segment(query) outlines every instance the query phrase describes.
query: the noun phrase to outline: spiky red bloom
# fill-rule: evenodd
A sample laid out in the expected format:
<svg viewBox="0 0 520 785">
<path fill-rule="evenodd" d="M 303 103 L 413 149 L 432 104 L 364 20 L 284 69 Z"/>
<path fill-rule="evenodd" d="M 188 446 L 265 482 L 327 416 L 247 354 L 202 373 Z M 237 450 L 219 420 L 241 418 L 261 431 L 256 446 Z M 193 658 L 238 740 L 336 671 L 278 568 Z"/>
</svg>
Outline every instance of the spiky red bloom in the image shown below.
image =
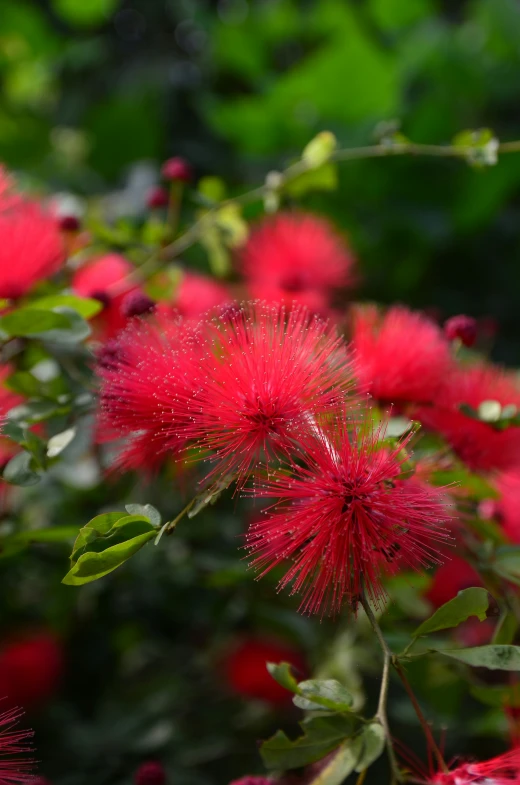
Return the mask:
<svg viewBox="0 0 520 785">
<path fill-rule="evenodd" d="M 484 401 L 496 401 L 504 407 L 511 404 L 520 409 L 520 385 L 513 375 L 502 370 L 482 363 L 469 368 L 453 372 L 447 379 L 433 407 L 422 407 L 413 415 L 427 427 L 441 434 L 469 468 L 476 471 L 505 470 L 520 464 L 520 430 L 514 426 L 499 430 L 488 424 L 463 413 L 460 408 L 464 403 L 476 411 Z"/>
<path fill-rule="evenodd" d="M 316 311 L 325 311 L 335 290 L 353 284 L 354 257 L 344 242 L 335 231 L 329 222 L 312 214 L 298 213 L 280 213 L 263 221 L 252 232 L 239 257 L 240 269 L 247 283 L 251 295 L 271 302 L 284 301 L 289 305 L 294 300 Z"/>
<path fill-rule="evenodd" d="M 438 326 L 421 313 L 411 311 L 401 306 L 392 307 L 382 315 L 374 305 L 353 308 L 352 323 L 352 343 L 355 354 L 359 377 L 362 383 L 377 400 L 390 403 L 427 402 L 434 401 L 452 365 L 449 345 Z"/>
<path fill-rule="evenodd" d="M 31 709 L 44 703 L 55 693 L 61 674 L 63 665 L 63 652 L 60 644 L 52 633 L 43 631 L 5 641 L 0 646 L 0 695 L 5 696 L 10 705 L 21 705 L 26 709 Z"/>
<path fill-rule="evenodd" d="M 476 340 L 477 334 L 477 323 L 474 318 L 464 315 L 457 315 L 447 320 L 444 325 L 444 332 L 448 340 L 452 341 L 458 339 L 467 347 L 473 346 Z"/>
<path fill-rule="evenodd" d="M 38 203 L 18 199 L 0 206 L 0 272 L 0 298 L 16 299 L 24 295 L 39 281 L 56 273 L 63 263 L 65 255 L 63 243 L 56 220 L 45 212 Z"/>
<path fill-rule="evenodd" d="M 336 333 L 323 322 L 297 306 L 289 312 L 282 306 L 251 304 L 234 310 L 230 309 L 207 326 L 210 332 L 210 348 L 201 359 L 201 386 L 191 413 L 193 419 L 189 434 L 202 448 L 213 451 L 219 471 L 237 476 L 241 485 L 261 457 L 269 460 L 292 454 L 302 432 L 307 431 L 314 421 L 342 406 L 352 387 L 352 370 L 346 347 Z"/>
<path fill-rule="evenodd" d="M 34 762 L 30 757 L 20 757 L 32 753 L 32 748 L 28 740 L 33 736 L 32 731 L 15 729 L 22 714 L 19 709 L 11 709 L 0 714 L 0 785 L 28 785 L 32 779 L 31 772 Z"/>
<path fill-rule="evenodd" d="M 307 666 L 301 653 L 285 644 L 256 638 L 247 638 L 242 641 L 226 655 L 224 662 L 224 670 L 226 681 L 233 691 L 244 697 L 262 700 L 274 704 L 283 704 L 291 700 L 291 694 L 269 675 L 266 665 L 270 662 L 277 664 L 281 662 L 287 662 L 294 666 L 302 680 L 307 672 Z"/>
<path fill-rule="evenodd" d="M 427 592 L 426 596 L 431 603 L 437 608 L 454 598 L 461 590 L 471 587 L 478 587 L 482 586 L 482 580 L 477 572 L 469 563 L 459 556 L 455 555 L 451 555 L 449 561 L 447 561 L 436 570 L 432 583 Z"/>
<path fill-rule="evenodd" d="M 127 468 L 154 468 L 168 455 L 178 459 L 186 445 L 185 427 L 191 423 L 191 406 L 199 385 L 198 357 L 204 345 L 200 327 L 160 315 L 148 321 L 134 321 L 121 333 L 116 341 L 110 341 L 110 354 L 102 353 L 97 371 L 102 381 L 99 431 L 105 440 L 116 438 L 126 438 L 126 445 L 120 459 L 120 465 Z"/>
<path fill-rule="evenodd" d="M 231 297 L 226 287 L 209 277 L 189 272 L 184 272 L 174 297 L 173 304 L 178 312 L 186 318 L 196 318 L 218 306 L 231 301 Z"/>
<path fill-rule="evenodd" d="M 520 747 L 484 762 L 474 763 L 464 763 L 448 772 L 438 772 L 427 780 L 427 785 L 520 785 Z"/>
<path fill-rule="evenodd" d="M 443 527 L 449 519 L 443 491 L 420 482 L 404 479 L 402 466 L 406 459 L 405 450 L 410 435 L 391 448 L 382 446 L 384 427 L 372 433 L 348 432 L 345 421 L 325 427 L 306 444 L 307 452 L 301 465 L 294 465 L 292 472 L 274 472 L 255 491 L 260 496 L 279 497 L 279 501 L 268 511 L 266 520 L 252 525 L 247 536 L 247 547 L 253 557 L 252 565 L 264 574 L 274 567 L 289 561 L 293 562 L 280 583 L 280 589 L 292 583 L 291 593 L 303 593 L 301 608 L 304 612 L 338 612 L 345 600 L 355 605 L 362 590 L 378 605 L 385 599 L 381 579 L 383 574 L 394 574 L 401 566 L 417 569 L 439 561 L 438 544 L 449 536 Z"/>
<path fill-rule="evenodd" d="M 140 290 L 135 286 L 126 286 L 125 280 L 134 268 L 125 258 L 117 254 L 111 253 L 85 264 L 76 271 L 72 280 L 72 288 L 75 293 L 82 296 L 97 299 L 103 304 L 104 308 L 94 319 L 94 325 L 100 337 L 104 340 L 111 338 L 126 325 L 128 317 L 123 311 L 122 306 L 126 296 Z"/>
</svg>

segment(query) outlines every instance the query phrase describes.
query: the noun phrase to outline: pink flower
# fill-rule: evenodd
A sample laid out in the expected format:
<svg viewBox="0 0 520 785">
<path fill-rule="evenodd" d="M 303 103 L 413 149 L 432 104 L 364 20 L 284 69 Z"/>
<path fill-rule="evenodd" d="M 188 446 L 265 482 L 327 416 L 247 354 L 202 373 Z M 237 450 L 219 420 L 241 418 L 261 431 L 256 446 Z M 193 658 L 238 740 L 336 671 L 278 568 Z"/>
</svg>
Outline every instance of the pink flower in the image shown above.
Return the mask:
<svg viewBox="0 0 520 785">
<path fill-rule="evenodd" d="M 263 522 L 252 525 L 247 536 L 247 547 L 253 557 L 252 563 L 263 575 L 274 567 L 288 562 L 289 566 L 279 588 L 292 584 L 291 593 L 303 594 L 301 609 L 305 612 L 338 612 L 345 601 L 356 606 L 360 593 L 366 591 L 369 598 L 380 605 L 384 598 L 382 574 L 397 572 L 400 567 L 419 569 L 438 560 L 438 545 L 449 537 L 444 527 L 449 520 L 443 491 L 417 481 L 413 482 L 404 478 L 402 466 L 406 459 L 405 451 L 410 435 L 391 448 L 383 446 L 384 427 L 372 433 L 356 430 L 349 435 L 344 419 L 325 427 L 307 442 L 301 464 L 294 465 L 291 472 L 281 471 L 272 473 L 255 490 L 257 495 L 278 498 Z"/>
<path fill-rule="evenodd" d="M 22 757 L 33 751 L 29 741 L 32 736 L 32 731 L 15 729 L 22 714 L 19 709 L 11 709 L 0 714 L 0 785 L 29 785 L 32 779 L 31 772 L 34 762 L 30 757 Z"/>
<path fill-rule="evenodd" d="M 464 763 L 448 772 L 438 772 L 427 780 L 427 785 L 520 785 L 520 747 L 484 762 L 476 763 Z"/>
<path fill-rule="evenodd" d="M 433 401 L 452 366 L 449 345 L 438 326 L 423 315 L 399 306 L 392 307 L 383 316 L 374 305 L 353 308 L 352 343 L 360 382 L 377 400 L 394 404 Z"/>
<path fill-rule="evenodd" d="M 207 326 L 210 332 L 210 348 L 201 359 L 201 384 L 195 404 L 191 406 L 192 424 L 188 434 L 202 448 L 213 452 L 219 472 L 238 476 L 240 485 L 245 480 L 260 459 L 273 460 L 292 453 L 302 432 L 306 432 L 312 423 L 335 410 L 344 403 L 353 384 L 351 364 L 346 347 L 334 331 L 304 309 L 296 308 L 289 312 L 282 306 L 251 304 L 235 310 L 230 309 Z"/>
<path fill-rule="evenodd" d="M 326 311 L 336 290 L 351 285 L 353 281 L 354 257 L 344 242 L 327 221 L 311 214 L 299 213 L 281 213 L 263 220 L 252 232 L 239 257 L 240 268 L 252 296 L 269 301 L 283 301 L 290 305 L 294 300 L 316 311 Z"/>
<path fill-rule="evenodd" d="M 16 299 L 24 295 L 38 282 L 55 274 L 63 264 L 65 256 L 63 243 L 56 220 L 45 212 L 38 203 L 26 200 L 18 199 L 0 205 L 0 298 Z"/>
<path fill-rule="evenodd" d="M 75 272 L 72 281 L 72 289 L 78 295 L 99 300 L 105 308 L 94 318 L 94 325 L 101 339 L 105 340 L 111 338 L 127 324 L 128 317 L 123 311 L 122 307 L 126 296 L 140 290 L 134 285 L 127 285 L 125 281 L 134 268 L 125 258 L 115 253 L 111 253 L 86 263 Z"/>
<path fill-rule="evenodd" d="M 520 430 L 514 426 L 499 431 L 492 425 L 465 414 L 460 408 L 464 403 L 476 411 L 484 401 L 496 401 L 502 406 L 512 405 L 520 409 L 520 386 L 514 376 L 498 368 L 481 363 L 469 368 L 455 371 L 447 378 L 444 385 L 432 407 L 422 407 L 415 412 L 415 416 L 428 428 L 441 434 L 453 449 L 470 469 L 477 471 L 505 470 L 520 464 Z"/>
</svg>

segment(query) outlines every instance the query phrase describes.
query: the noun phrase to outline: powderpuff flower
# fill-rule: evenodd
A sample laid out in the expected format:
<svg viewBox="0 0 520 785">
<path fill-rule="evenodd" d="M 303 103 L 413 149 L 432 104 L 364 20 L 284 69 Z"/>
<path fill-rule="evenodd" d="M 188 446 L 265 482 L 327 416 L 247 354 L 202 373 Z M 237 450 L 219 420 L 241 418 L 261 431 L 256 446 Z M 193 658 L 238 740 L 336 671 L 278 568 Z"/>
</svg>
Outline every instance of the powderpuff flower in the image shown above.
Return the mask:
<svg viewBox="0 0 520 785">
<path fill-rule="evenodd" d="M 255 638 L 246 638 L 227 653 L 223 664 L 225 679 L 231 690 L 242 697 L 261 700 L 274 705 L 280 705 L 291 701 L 291 694 L 270 676 L 266 666 L 270 662 L 277 664 L 281 662 L 289 662 L 303 678 L 307 671 L 307 667 L 303 656 L 296 650 L 288 645 L 277 642 Z"/>
<path fill-rule="evenodd" d="M 438 326 L 424 315 L 400 306 L 390 308 L 382 315 L 374 305 L 353 308 L 352 319 L 352 344 L 356 360 L 358 375 L 361 383 L 378 401 L 395 404 L 429 402 L 434 401 L 452 365 L 449 345 Z"/>
<path fill-rule="evenodd" d="M 281 589 L 292 583 L 291 594 L 302 593 L 301 611 L 309 613 L 339 612 L 344 600 L 355 606 L 362 591 L 379 606 L 384 598 L 383 575 L 396 573 L 401 567 L 419 569 L 439 561 L 439 543 L 444 543 L 449 536 L 445 527 L 449 518 L 443 490 L 407 479 L 403 469 L 410 434 L 391 447 L 383 446 L 384 426 L 373 432 L 355 430 L 350 435 L 344 420 L 325 427 L 308 442 L 301 464 L 293 466 L 292 471 L 271 473 L 254 491 L 259 496 L 278 497 L 278 501 L 268 510 L 265 521 L 250 526 L 246 546 L 253 558 L 251 564 L 263 575 L 276 566 L 289 562 L 288 570 L 279 585 Z"/>
<path fill-rule="evenodd" d="M 484 762 L 474 763 L 464 763 L 446 772 L 439 772 L 434 774 L 426 780 L 427 785 L 520 785 L 520 748 L 516 748 L 504 754 Z"/>
<path fill-rule="evenodd" d="M 203 449 L 211 451 L 221 474 L 236 476 L 241 486 L 260 459 L 275 460 L 293 453 L 300 437 L 320 419 L 343 406 L 353 386 L 353 371 L 346 347 L 333 329 L 305 310 L 297 307 L 288 312 L 284 307 L 253 303 L 238 309 L 228 309 L 208 324 L 210 348 L 200 360 L 201 386 L 191 410 L 192 422 L 188 435 Z"/>
<path fill-rule="evenodd" d="M 512 426 L 500 431 L 489 423 L 481 421 L 464 413 L 460 407 L 465 404 L 477 411 L 484 401 L 496 401 L 503 407 L 510 405 L 520 408 L 520 386 L 513 375 L 493 366 L 480 363 L 467 368 L 454 371 L 447 379 L 434 405 L 430 407 L 421 407 L 413 414 L 426 427 L 442 435 L 451 447 L 470 469 L 476 471 L 506 470 L 516 465 L 520 466 L 520 432 L 517 426 Z"/>
<path fill-rule="evenodd" d="M 472 587 L 479 587 L 483 585 L 482 580 L 474 568 L 465 560 L 459 556 L 453 554 L 449 560 L 440 566 L 436 571 L 431 584 L 426 594 L 427 599 L 431 602 L 434 607 L 438 608 L 455 597 L 461 590 Z"/>
<path fill-rule="evenodd" d="M 280 213 L 263 221 L 251 233 L 247 242 L 239 254 L 239 266 L 252 296 L 269 301 L 284 301 L 290 304 L 293 300 L 314 310 L 325 311 L 335 291 L 353 284 L 354 256 L 327 220 L 309 214 L 301 213 Z"/>
<path fill-rule="evenodd" d="M 104 305 L 103 310 L 94 318 L 94 326 L 99 336 L 103 340 L 110 339 L 120 331 L 127 323 L 128 317 L 123 310 L 123 305 L 126 296 L 140 290 L 135 286 L 126 286 L 126 279 L 135 268 L 123 257 L 117 254 L 112 253 L 86 263 L 75 272 L 71 284 L 73 291 L 78 295 L 99 300 Z"/>
<path fill-rule="evenodd" d="M 148 321 L 133 320 L 117 339 L 110 341 L 100 355 L 97 368 L 101 383 L 98 431 L 103 441 L 121 438 L 125 439 L 126 445 L 118 461 L 122 468 L 156 468 L 164 457 L 180 458 L 187 443 L 185 434 L 186 426 L 191 423 L 191 406 L 199 385 L 198 359 L 204 342 L 201 327 L 160 314 Z"/>
<path fill-rule="evenodd" d="M 0 646 L 0 695 L 4 696 L 10 705 L 21 705 L 28 710 L 36 708 L 46 702 L 56 691 L 63 667 L 63 654 L 61 645 L 53 635 L 45 630 L 34 634 L 5 641 Z"/>
<path fill-rule="evenodd" d="M 31 772 L 34 762 L 30 757 L 25 756 L 33 751 L 29 741 L 33 734 L 32 731 L 16 729 L 22 714 L 19 709 L 11 709 L 0 714 L 0 785 L 29 785 L 33 779 Z"/>
<path fill-rule="evenodd" d="M 231 297 L 226 287 L 209 277 L 189 272 L 184 272 L 174 297 L 173 306 L 184 318 L 196 318 L 217 307 L 231 301 Z"/>
<path fill-rule="evenodd" d="M 6 209 L 0 209 L 0 298 L 17 299 L 24 295 L 38 282 L 55 274 L 63 264 L 65 256 L 63 241 L 56 221 L 52 216 L 46 213 L 38 203 L 27 200 L 18 199 L 6 205 Z"/>
<path fill-rule="evenodd" d="M 166 781 L 166 773 L 164 768 L 160 762 L 156 761 L 148 761 L 140 765 L 135 774 L 134 779 L 135 785 L 165 785 Z"/>
</svg>

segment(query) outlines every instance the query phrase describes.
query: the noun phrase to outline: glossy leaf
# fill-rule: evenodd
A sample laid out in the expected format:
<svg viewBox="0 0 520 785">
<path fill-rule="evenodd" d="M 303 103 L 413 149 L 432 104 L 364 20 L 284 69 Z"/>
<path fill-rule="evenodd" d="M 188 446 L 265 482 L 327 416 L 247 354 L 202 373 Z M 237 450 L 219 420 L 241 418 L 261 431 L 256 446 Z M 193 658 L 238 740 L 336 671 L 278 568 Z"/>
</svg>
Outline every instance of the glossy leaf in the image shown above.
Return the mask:
<svg viewBox="0 0 520 785">
<path fill-rule="evenodd" d="M 28 306 L 32 309 L 45 310 L 51 310 L 57 307 L 64 306 L 75 311 L 81 316 L 86 319 L 91 318 L 101 311 L 103 304 L 98 300 L 91 298 L 80 297 L 72 294 L 57 294 L 37 299 Z"/>
<path fill-rule="evenodd" d="M 421 624 L 413 634 L 413 638 L 429 634 L 439 630 L 455 627 L 472 616 L 477 616 L 481 622 L 486 618 L 486 613 L 489 606 L 489 594 L 485 589 L 476 587 L 460 591 L 457 596 L 443 605 L 428 619 Z"/>
<path fill-rule="evenodd" d="M 267 768 L 274 769 L 287 769 L 298 768 L 321 759 L 337 747 L 354 732 L 356 720 L 352 717 L 338 714 L 325 717 L 311 717 L 300 724 L 304 734 L 294 740 L 289 739 L 283 731 L 279 731 L 261 746 L 261 754 Z"/>
<path fill-rule="evenodd" d="M 520 647 L 512 645 L 486 645 L 478 647 L 472 648 L 438 650 L 438 653 L 469 665 L 473 667 L 481 667 L 493 670 L 515 671 L 520 670 Z"/>
<path fill-rule="evenodd" d="M 65 314 L 28 307 L 19 309 L 8 314 L 0 319 L 0 329 L 9 336 L 35 336 L 53 330 L 68 330 L 70 323 Z"/>
<path fill-rule="evenodd" d="M 311 680 L 300 682 L 297 686 L 298 694 L 294 697 L 293 701 L 295 705 L 304 710 L 330 710 L 339 712 L 344 711 L 349 711 L 353 703 L 353 699 L 351 695 L 338 681 L 332 679 L 330 680 Z"/>
<path fill-rule="evenodd" d="M 384 749 L 386 739 L 384 730 L 382 726 L 379 722 L 375 721 L 363 727 L 359 738 L 361 742 L 361 753 L 360 758 L 356 761 L 355 771 L 360 772 L 369 767 L 382 753 Z"/>
<path fill-rule="evenodd" d="M 34 485 L 40 482 L 41 476 L 33 469 L 33 456 L 28 452 L 22 451 L 9 460 L 3 471 L 3 479 L 8 483 L 21 486 L 29 486 Z"/>
</svg>

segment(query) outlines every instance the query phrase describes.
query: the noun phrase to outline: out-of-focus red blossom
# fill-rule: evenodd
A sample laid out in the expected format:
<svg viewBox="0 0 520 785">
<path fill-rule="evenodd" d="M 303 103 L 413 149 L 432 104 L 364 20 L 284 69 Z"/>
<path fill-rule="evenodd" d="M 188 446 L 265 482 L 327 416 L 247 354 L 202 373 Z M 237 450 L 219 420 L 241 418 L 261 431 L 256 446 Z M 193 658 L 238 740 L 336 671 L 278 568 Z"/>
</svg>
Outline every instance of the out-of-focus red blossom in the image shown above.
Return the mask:
<svg viewBox="0 0 520 785">
<path fill-rule="evenodd" d="M 427 599 L 437 608 L 443 605 L 457 595 L 459 591 L 471 587 L 479 587 L 483 585 L 480 576 L 468 562 L 459 556 L 452 554 L 449 559 L 436 570 L 433 580 L 426 594 Z"/>
<path fill-rule="evenodd" d="M 75 215 L 69 214 L 71 215 L 63 215 L 59 217 L 58 221 L 58 225 L 61 231 L 68 232 L 78 232 L 81 227 L 81 223 L 79 218 Z"/>
<path fill-rule="evenodd" d="M 406 460 L 405 450 L 411 435 L 402 438 L 392 449 L 381 445 L 385 426 L 371 433 L 350 433 L 342 419 L 337 423 L 331 423 L 307 442 L 301 465 L 295 465 L 292 472 L 273 472 L 253 491 L 259 496 L 278 497 L 279 501 L 269 509 L 263 522 L 252 525 L 247 536 L 247 547 L 253 557 L 252 566 L 260 570 L 263 575 L 277 565 L 289 563 L 288 571 L 280 583 L 281 588 L 292 584 L 291 593 L 303 593 L 301 611 L 338 613 L 344 601 L 354 603 L 362 590 L 379 606 L 384 599 L 383 574 L 395 574 L 401 567 L 417 569 L 439 562 L 439 547 L 449 536 L 445 527 L 450 519 L 443 490 L 418 482 L 412 482 L 401 477 L 402 465 Z"/>
<path fill-rule="evenodd" d="M 154 310 L 156 303 L 150 297 L 140 290 L 137 289 L 130 292 L 124 296 L 121 307 L 122 312 L 125 317 L 130 318 L 136 316 L 141 316 L 145 314 L 150 313 Z"/>
<path fill-rule="evenodd" d="M 193 418 L 187 435 L 203 448 L 212 451 L 218 472 L 238 477 L 239 485 L 246 479 L 260 458 L 268 460 L 293 454 L 300 435 L 309 429 L 309 422 L 313 422 L 345 405 L 353 386 L 353 373 L 346 347 L 335 331 L 304 309 L 296 307 L 289 312 L 282 306 L 251 304 L 234 310 L 229 309 L 209 323 L 210 349 L 200 359 L 201 381 L 195 406 L 191 401 L 186 415 Z"/>
<path fill-rule="evenodd" d="M 449 341 L 458 340 L 467 347 L 473 346 L 476 340 L 477 334 L 477 324 L 475 319 L 466 315 L 458 315 L 452 317 L 445 322 L 444 327 L 444 332 Z"/>
<path fill-rule="evenodd" d="M 24 295 L 38 282 L 55 274 L 63 264 L 65 257 L 65 250 L 58 224 L 54 217 L 49 214 L 36 202 L 19 198 L 0 200 L 0 298 L 16 299 Z"/>
<path fill-rule="evenodd" d="M 166 189 L 160 186 L 155 186 L 148 191 L 146 199 L 146 204 L 149 209 L 155 209 L 167 206 L 169 201 L 169 195 Z"/>
<path fill-rule="evenodd" d="M 165 161 L 161 169 L 162 176 L 165 180 L 172 181 L 180 181 L 188 184 L 193 178 L 193 170 L 190 164 L 183 157 L 174 157 Z"/>
<path fill-rule="evenodd" d="M 484 762 L 472 763 L 464 763 L 448 772 L 439 772 L 434 774 L 426 780 L 426 785 L 520 785 L 520 747 Z"/>
<path fill-rule="evenodd" d="M 356 306 L 352 312 L 352 342 L 360 383 L 379 401 L 396 404 L 407 403 L 430 402 L 435 399 L 453 363 L 448 344 L 440 328 L 421 313 L 411 311 L 401 306 L 392 307 L 384 314 L 380 313 L 377 306 Z"/>
<path fill-rule="evenodd" d="M 233 781 L 228 784 L 230 785 L 274 785 L 275 780 L 274 779 L 262 776 L 248 775 Z"/>
<path fill-rule="evenodd" d="M 506 470 L 514 466 L 520 466 L 520 429 L 514 426 L 502 430 L 495 429 L 492 425 L 464 414 L 460 409 L 461 405 L 466 404 L 476 411 L 484 401 L 496 401 L 503 406 L 512 404 L 520 409 L 520 386 L 514 375 L 496 367 L 480 363 L 465 369 L 454 370 L 447 378 L 433 405 L 429 407 L 421 407 L 415 411 L 414 416 L 428 428 L 441 434 L 470 469 L 477 471 Z"/>
<path fill-rule="evenodd" d="M 93 324 L 100 340 L 106 340 L 114 336 L 126 325 L 128 318 L 123 312 L 122 305 L 126 297 L 136 291 L 140 291 L 135 285 L 126 289 L 124 281 L 134 268 L 124 257 L 112 253 L 86 263 L 75 272 L 72 281 L 72 289 L 78 295 L 99 300 L 104 306 L 103 310 L 94 318 Z"/>
<path fill-rule="evenodd" d="M 174 297 L 173 304 L 176 310 L 185 318 L 196 318 L 216 307 L 231 301 L 231 296 L 226 287 L 209 277 L 189 272 L 184 272 Z"/>
<path fill-rule="evenodd" d="M 204 335 L 201 327 L 160 313 L 148 320 L 133 320 L 117 339 L 107 344 L 107 351 L 101 351 L 97 372 L 102 380 L 98 429 L 104 441 L 121 438 L 127 441 L 118 463 L 124 468 L 155 468 L 162 457 L 180 458 L 187 444 L 185 430 L 191 419 L 190 402 L 194 402 L 199 383 L 198 360 L 204 345 Z"/>
<path fill-rule="evenodd" d="M 239 255 L 239 266 L 252 296 L 271 302 L 284 302 L 289 305 L 295 301 L 317 312 L 327 312 L 332 297 L 337 289 L 352 285 L 353 279 L 354 257 L 344 241 L 335 231 L 329 222 L 312 214 L 298 213 L 280 213 L 275 216 L 264 219 L 251 233 L 248 240 Z"/>
<path fill-rule="evenodd" d="M 4 641 L 0 646 L 0 695 L 5 697 L 10 706 L 21 705 L 28 710 L 36 708 L 46 702 L 56 691 L 63 668 L 63 654 L 61 645 L 51 633 L 44 631 L 22 637 Z"/>
<path fill-rule="evenodd" d="M 223 664 L 227 682 L 233 691 L 244 697 L 258 699 L 274 704 L 283 704 L 291 701 L 291 696 L 289 692 L 274 680 L 267 670 L 266 663 L 271 662 L 277 664 L 281 662 L 287 662 L 294 666 L 301 679 L 307 674 L 306 662 L 301 653 L 289 646 L 278 642 L 253 638 L 247 638 L 234 647 L 226 656 Z"/>
<path fill-rule="evenodd" d="M 162 764 L 157 761 L 146 761 L 137 770 L 134 777 L 135 785 L 165 785 L 167 779 L 165 770 Z"/>
<path fill-rule="evenodd" d="M 506 536 L 514 543 L 520 544 L 520 466 L 519 468 L 507 471 L 497 475 L 494 481 L 495 487 L 499 494 L 499 499 L 489 500 L 491 502 L 489 512 L 493 513 L 488 517 L 494 517 L 498 519 Z"/>
<path fill-rule="evenodd" d="M 33 779 L 31 773 L 34 763 L 32 756 L 32 747 L 29 740 L 33 737 L 33 731 L 16 729 L 23 713 L 18 709 L 10 709 L 0 714 L 0 785 L 29 785 Z"/>
<path fill-rule="evenodd" d="M 15 443 L 1 436 L 2 429 L 6 416 L 11 409 L 20 404 L 24 400 L 21 396 L 4 386 L 5 381 L 13 371 L 12 367 L 8 365 L 0 366 L 0 468 L 3 468 L 8 461 L 19 449 Z M 3 485 L 2 481 L 0 481 L 0 485 Z"/>
</svg>

